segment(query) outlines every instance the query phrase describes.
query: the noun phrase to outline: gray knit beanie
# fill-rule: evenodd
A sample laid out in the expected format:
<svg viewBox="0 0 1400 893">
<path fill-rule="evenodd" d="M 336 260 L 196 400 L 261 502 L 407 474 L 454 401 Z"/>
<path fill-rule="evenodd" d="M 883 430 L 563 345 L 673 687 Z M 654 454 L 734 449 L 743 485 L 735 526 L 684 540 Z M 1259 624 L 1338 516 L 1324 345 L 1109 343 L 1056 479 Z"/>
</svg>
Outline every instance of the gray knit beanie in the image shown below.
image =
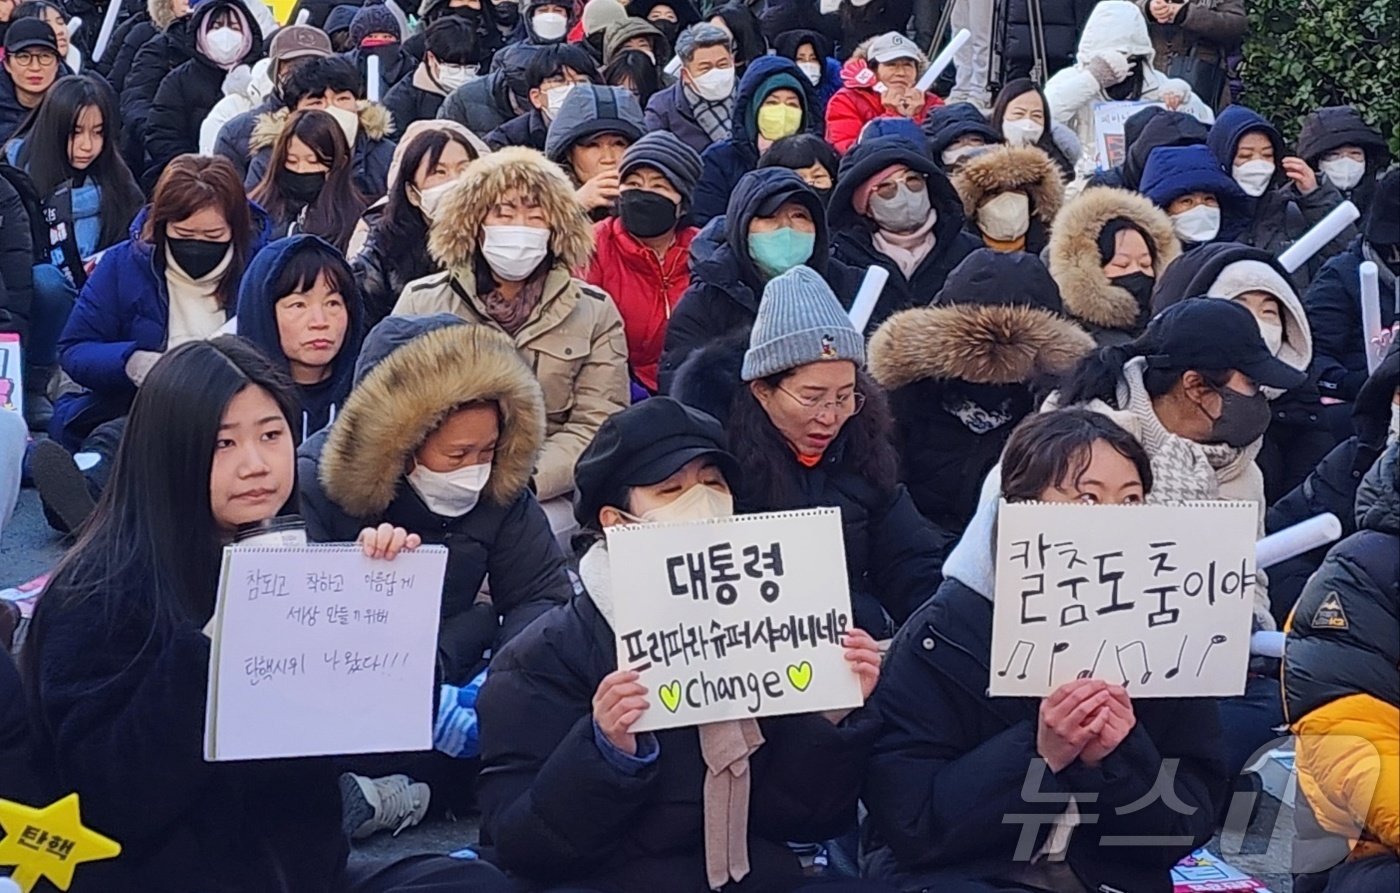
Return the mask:
<svg viewBox="0 0 1400 893">
<path fill-rule="evenodd" d="M 625 150 L 620 167 L 620 176 L 624 178 L 640 167 L 650 167 L 656 170 L 681 194 L 683 202 L 689 204 L 703 170 L 703 163 L 700 155 L 671 131 L 657 130 L 648 133 Z"/>
<path fill-rule="evenodd" d="M 769 281 L 764 290 L 750 338 L 750 346 L 744 357 L 742 379 L 749 382 L 814 362 L 832 360 L 849 360 L 862 367 L 865 362 L 865 343 L 829 286 L 817 272 L 806 266 L 797 266 Z"/>
</svg>

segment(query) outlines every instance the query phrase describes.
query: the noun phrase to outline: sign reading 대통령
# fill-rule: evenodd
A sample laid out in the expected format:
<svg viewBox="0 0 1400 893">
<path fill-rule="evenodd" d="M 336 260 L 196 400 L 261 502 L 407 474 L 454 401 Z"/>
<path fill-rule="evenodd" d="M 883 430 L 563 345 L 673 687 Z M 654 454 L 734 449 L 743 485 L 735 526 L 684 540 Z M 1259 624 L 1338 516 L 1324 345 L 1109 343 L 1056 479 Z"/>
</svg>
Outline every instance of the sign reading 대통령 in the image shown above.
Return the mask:
<svg viewBox="0 0 1400 893">
<path fill-rule="evenodd" d="M 998 522 L 990 691 L 993 696 L 1044 696 L 1074 678 L 1096 678 L 1125 686 L 1132 697 L 1232 696 L 1244 691 L 1254 599 L 1257 510 L 1253 503 L 1099 506 L 1002 502 Z"/>
<path fill-rule="evenodd" d="M 859 681 L 844 659 L 843 634 L 851 627 L 851 609 L 839 512 L 831 508 L 690 522 L 623 526 L 607 529 L 618 667 L 638 671 L 652 705 L 631 729 L 640 732 L 744 718 L 794 714 L 858 707 L 863 703 Z"/>
</svg>

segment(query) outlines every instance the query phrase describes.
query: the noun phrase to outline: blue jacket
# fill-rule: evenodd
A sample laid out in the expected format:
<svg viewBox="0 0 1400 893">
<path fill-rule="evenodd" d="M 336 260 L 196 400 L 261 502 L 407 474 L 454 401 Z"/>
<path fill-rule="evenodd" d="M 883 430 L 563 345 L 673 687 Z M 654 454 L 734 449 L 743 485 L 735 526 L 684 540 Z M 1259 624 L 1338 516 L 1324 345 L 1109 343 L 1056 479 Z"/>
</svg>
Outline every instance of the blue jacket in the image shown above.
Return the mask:
<svg viewBox="0 0 1400 893">
<path fill-rule="evenodd" d="M 647 131 L 668 130 L 697 152 L 703 154 L 712 144 L 710 137 L 697 121 L 693 108 L 685 95 L 683 82 L 679 81 L 653 94 L 644 111 Z"/>
<path fill-rule="evenodd" d="M 787 88 L 797 91 L 803 105 L 805 130 L 820 134 L 824 117 L 818 112 L 817 97 L 809 81 L 793 61 L 776 56 L 763 56 L 749 64 L 740 82 L 733 107 L 731 136 L 710 146 L 702 154 L 704 167 L 694 195 L 691 211 L 691 221 L 701 227 L 713 218 L 724 214 L 735 187 L 743 176 L 757 167 L 760 154 L 758 147 L 757 111 L 764 99 L 776 89 Z"/>
<path fill-rule="evenodd" d="M 1143 174 L 1139 190 L 1164 211 L 1176 199 L 1194 192 L 1205 192 L 1215 195 L 1221 206 L 1221 227 L 1214 241 L 1234 241 L 1249 222 L 1245 193 L 1225 171 L 1206 145 L 1159 147 L 1149 155 Z"/>
<path fill-rule="evenodd" d="M 1354 400 L 1367 377 L 1361 322 L 1359 266 L 1366 259 L 1364 238 L 1357 237 L 1345 252 L 1334 257 L 1326 263 L 1302 297 L 1312 329 L 1314 341 L 1314 367 L 1318 376 L 1318 385 L 1322 395 L 1346 401 Z M 1385 264 L 1378 262 L 1381 321 L 1388 329 L 1397 319 L 1397 279 Z"/>
<path fill-rule="evenodd" d="M 71 188 L 70 193 L 73 216 L 73 230 L 81 258 L 89 257 L 97 251 L 101 236 L 102 223 L 100 215 L 101 189 L 94 181 L 85 178 L 83 185 Z M 17 161 L 24 140 L 15 140 L 6 145 L 6 155 L 10 164 L 18 166 Z M 55 264 L 62 264 L 61 250 L 55 249 L 60 256 L 54 259 Z"/>
<path fill-rule="evenodd" d="M 237 308 L 238 334 L 252 342 L 290 375 L 289 363 L 282 345 L 275 312 L 276 302 L 287 295 L 273 294 L 272 287 L 295 254 L 309 245 L 318 244 L 333 251 L 334 247 L 317 236 L 303 234 L 273 241 L 257 254 L 248 265 L 239 291 Z M 342 259 L 342 279 L 352 284 L 351 293 L 341 295 L 347 309 L 349 322 L 341 348 L 333 361 L 331 374 L 317 385 L 294 385 L 302 410 L 301 426 L 296 435 L 298 444 L 331 422 L 352 387 L 355 362 L 359 354 L 364 330 L 364 311 L 353 273 Z"/>
<path fill-rule="evenodd" d="M 59 341 L 59 363 L 65 373 L 86 390 L 62 396 L 57 402 L 49 434 L 70 449 L 76 449 L 95 425 L 126 415 L 137 390 L 126 374 L 125 364 L 134 352 L 141 350 L 163 352 L 167 341 L 169 298 L 163 260 L 157 257 L 153 245 L 139 238 L 148 211 L 143 208 L 131 225 L 130 238 L 106 251 L 79 294 Z M 251 205 L 254 215 L 253 254 L 266 243 L 269 223 L 261 209 Z"/>
</svg>

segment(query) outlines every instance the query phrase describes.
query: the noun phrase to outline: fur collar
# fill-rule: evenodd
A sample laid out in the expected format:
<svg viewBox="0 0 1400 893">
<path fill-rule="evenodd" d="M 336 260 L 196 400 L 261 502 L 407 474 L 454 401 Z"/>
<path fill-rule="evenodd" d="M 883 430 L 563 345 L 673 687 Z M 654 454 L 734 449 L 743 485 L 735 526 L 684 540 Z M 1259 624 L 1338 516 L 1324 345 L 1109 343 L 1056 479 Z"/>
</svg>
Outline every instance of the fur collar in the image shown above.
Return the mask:
<svg viewBox="0 0 1400 893">
<path fill-rule="evenodd" d="M 270 149 L 276 142 L 291 115 L 291 110 L 284 108 L 258 115 L 249 138 L 249 151 L 250 157 L 263 149 Z M 361 133 L 374 142 L 383 140 L 392 132 L 393 126 L 390 114 L 382 105 L 361 101 L 358 112 Z"/>
<path fill-rule="evenodd" d="M 1030 198 L 1036 218 L 1049 227 L 1063 204 L 1064 187 L 1059 168 L 1042 149 L 1034 146 L 1021 147 L 997 147 L 968 159 L 951 179 L 963 202 L 964 212 L 969 220 L 974 219 L 978 207 L 991 195 L 1012 190 L 1025 192 Z"/>
<path fill-rule="evenodd" d="M 502 431 L 484 498 L 497 505 L 510 505 L 528 485 L 545 435 L 545 415 L 541 387 L 509 338 L 485 326 L 450 325 L 425 333 L 394 350 L 360 379 L 341 409 L 327 439 L 320 463 L 320 480 L 330 498 L 356 518 L 377 517 L 393 502 L 412 452 L 449 412 L 463 404 L 485 400 L 497 402 L 501 410 Z"/>
<path fill-rule="evenodd" d="M 1170 218 L 1143 195 L 1126 190 L 1106 187 L 1091 187 L 1065 206 L 1054 222 L 1048 247 L 1048 267 L 1060 288 L 1065 314 L 1092 325 L 1112 329 L 1128 329 L 1136 323 L 1143 311 L 1129 292 L 1110 283 L 1102 268 L 1097 239 L 1109 220 L 1120 217 L 1129 220 L 1146 232 L 1152 241 L 1157 258 L 1154 268 L 1158 282 L 1167 267 L 1180 253 L 1180 245 L 1172 229 Z"/>
<path fill-rule="evenodd" d="M 1092 338 L 1072 322 L 1043 309 L 1024 306 L 957 304 L 909 309 L 896 314 L 883 323 L 869 342 L 870 372 L 885 389 L 891 391 L 924 379 L 959 380 L 981 384 L 1029 384 L 1043 375 L 1064 373 L 1093 348 Z"/>
<path fill-rule="evenodd" d="M 539 202 L 552 229 L 550 247 L 556 262 L 568 269 L 580 269 L 587 265 L 594 248 L 593 224 L 574 196 L 574 188 L 560 168 L 537 151 L 523 147 L 506 147 L 472 163 L 464 176 L 442 201 L 437 220 L 430 230 L 429 249 L 433 257 L 446 268 L 465 266 L 478 250 L 481 228 L 490 208 L 509 190 L 518 188 Z"/>
</svg>

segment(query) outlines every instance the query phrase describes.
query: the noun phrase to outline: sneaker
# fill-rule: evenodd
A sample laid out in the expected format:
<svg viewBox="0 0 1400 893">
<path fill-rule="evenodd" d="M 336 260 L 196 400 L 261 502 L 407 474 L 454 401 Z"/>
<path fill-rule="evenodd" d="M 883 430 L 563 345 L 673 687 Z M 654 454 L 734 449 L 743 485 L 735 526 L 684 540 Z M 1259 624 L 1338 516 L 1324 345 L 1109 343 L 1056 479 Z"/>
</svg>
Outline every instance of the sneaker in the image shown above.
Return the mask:
<svg viewBox="0 0 1400 893">
<path fill-rule="evenodd" d="M 396 836 L 403 830 L 421 823 L 427 812 L 431 794 L 429 784 L 413 781 L 408 776 L 397 774 L 374 779 L 351 773 L 345 773 L 339 778 L 343 802 L 343 828 L 349 837 L 356 840 L 365 839 L 380 831 L 389 830 Z"/>
<path fill-rule="evenodd" d="M 64 533 L 75 531 L 92 512 L 95 506 L 87 481 L 72 455 L 54 440 L 44 439 L 34 443 L 30 457 L 30 471 L 42 501 L 54 526 Z"/>
</svg>

